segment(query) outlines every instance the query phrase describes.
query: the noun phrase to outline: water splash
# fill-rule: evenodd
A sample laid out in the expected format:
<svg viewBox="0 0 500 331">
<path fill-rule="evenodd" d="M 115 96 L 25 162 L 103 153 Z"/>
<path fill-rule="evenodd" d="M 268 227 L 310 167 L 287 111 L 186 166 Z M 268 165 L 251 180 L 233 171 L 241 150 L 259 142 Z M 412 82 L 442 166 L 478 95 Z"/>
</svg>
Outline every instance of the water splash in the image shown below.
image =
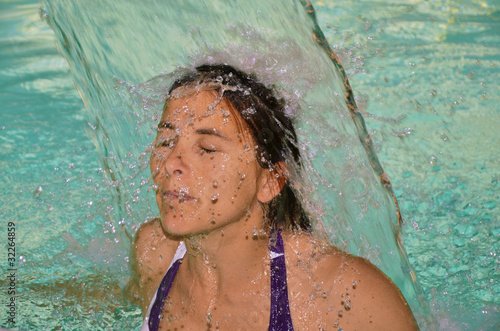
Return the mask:
<svg viewBox="0 0 500 331">
<path fill-rule="evenodd" d="M 173 80 L 194 66 L 207 63 L 227 63 L 256 74 L 262 82 L 273 85 L 288 102 L 286 111 L 298 121 L 298 135 L 306 169 L 305 176 L 293 173 L 297 180 L 296 189 L 305 202 L 306 207 L 316 220 L 316 234 L 325 233 L 331 242 L 355 254 L 367 257 L 389 275 L 397 283 L 416 312 L 421 310 L 413 275 L 406 261 L 399 239 L 399 212 L 387 177 L 378 163 L 362 118 L 356 107 L 345 75 L 315 22 L 313 9 L 307 2 L 291 1 L 249 3 L 241 0 L 221 7 L 211 2 L 185 1 L 181 7 L 167 6 L 158 0 L 139 4 L 132 1 L 93 1 L 68 3 L 55 0 L 42 2 L 42 16 L 56 32 L 59 48 L 70 64 L 74 79 L 90 114 L 89 133 L 94 139 L 109 186 L 113 190 L 117 209 L 114 218 L 122 222 L 119 228 L 128 239 L 138 225 L 155 216 L 154 199 L 147 191 L 137 189 L 148 184 L 148 159 L 139 157 L 150 147 L 167 89 Z M 338 65 L 332 65 L 332 58 Z"/>
</svg>

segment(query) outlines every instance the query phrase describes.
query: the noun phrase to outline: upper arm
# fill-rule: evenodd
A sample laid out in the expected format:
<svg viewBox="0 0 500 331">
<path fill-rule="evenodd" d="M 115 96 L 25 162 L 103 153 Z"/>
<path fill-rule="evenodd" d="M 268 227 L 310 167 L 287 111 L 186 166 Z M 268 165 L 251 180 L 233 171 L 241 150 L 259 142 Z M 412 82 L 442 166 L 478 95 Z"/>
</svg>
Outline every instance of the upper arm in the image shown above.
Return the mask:
<svg viewBox="0 0 500 331">
<path fill-rule="evenodd" d="M 342 314 L 341 323 L 348 329 L 372 329 L 376 330 L 380 329 L 387 330 L 419 330 L 415 319 L 407 303 L 399 290 L 391 280 L 377 268 L 365 259 L 353 257 L 347 257 L 343 266 L 341 278 L 343 283 L 342 290 L 343 298 L 341 295 L 340 308 Z"/>
<path fill-rule="evenodd" d="M 131 256 L 132 277 L 131 277 L 128 288 L 134 302 L 140 305 L 144 316 L 160 282 L 167 270 L 171 260 L 175 253 L 179 241 L 166 236 L 157 218 L 142 225 L 136 234 L 132 245 Z"/>
</svg>

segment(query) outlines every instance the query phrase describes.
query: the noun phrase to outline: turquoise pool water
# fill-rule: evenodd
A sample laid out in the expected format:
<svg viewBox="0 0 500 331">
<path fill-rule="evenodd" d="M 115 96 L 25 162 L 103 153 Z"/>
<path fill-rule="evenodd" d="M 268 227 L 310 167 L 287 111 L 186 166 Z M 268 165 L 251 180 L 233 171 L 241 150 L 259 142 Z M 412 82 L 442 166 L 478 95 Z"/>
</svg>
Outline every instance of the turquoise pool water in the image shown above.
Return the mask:
<svg viewBox="0 0 500 331">
<path fill-rule="evenodd" d="M 465 1 L 390 1 L 371 3 L 360 1 L 315 2 L 319 23 L 346 68 L 382 163 L 390 176 L 403 213 L 403 242 L 441 329 L 494 329 L 499 318 L 499 193 L 500 159 L 496 131 L 500 124 L 500 62 L 500 6 L 492 1 Z M 68 66 L 55 49 L 53 32 L 39 19 L 37 2 L 30 1 L 1 2 L 1 53 L 0 94 L 2 107 L 0 124 L 2 184 L 0 191 L 0 213 L 2 234 L 8 221 L 16 222 L 16 244 L 18 248 L 18 328 L 23 329 L 121 329 L 140 324 L 140 312 L 122 298 L 120 288 L 128 273 L 127 266 L 128 244 L 118 235 L 111 219 L 110 203 L 114 198 L 107 188 L 94 143 L 87 137 L 86 130 L 91 130 L 84 107 L 72 84 Z M 8 298 L 3 286 L 0 297 L 3 303 Z M 7 249 L 2 249 L 1 261 L 7 261 Z M 2 310 L 0 326 L 8 327 Z"/>
<path fill-rule="evenodd" d="M 374 10 L 365 8 L 366 2 L 346 2 L 317 4 L 320 20 L 346 66 L 359 101 L 365 104 L 369 116 L 365 116 L 371 135 L 378 144 L 378 156 L 392 180 L 404 217 L 403 234 L 406 250 L 443 329 L 487 330 L 498 328 L 500 291 L 499 282 L 499 256 L 500 196 L 498 184 L 500 172 L 500 139 L 496 133 L 500 123 L 499 88 L 500 32 L 499 3 L 494 1 L 400 1 L 384 2 Z M 352 19 L 338 19 L 346 16 Z"/>
</svg>

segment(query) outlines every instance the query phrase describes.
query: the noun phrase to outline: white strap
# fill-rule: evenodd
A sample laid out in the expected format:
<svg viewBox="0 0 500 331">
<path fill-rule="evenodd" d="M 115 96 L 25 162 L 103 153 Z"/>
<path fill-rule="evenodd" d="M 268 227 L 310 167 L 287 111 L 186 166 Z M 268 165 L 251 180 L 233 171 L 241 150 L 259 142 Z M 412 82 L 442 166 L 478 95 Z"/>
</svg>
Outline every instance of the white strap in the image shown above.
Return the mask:
<svg viewBox="0 0 500 331">
<path fill-rule="evenodd" d="M 178 246 L 175 254 L 167 270 L 168 271 L 172 266 L 175 262 L 181 259 L 185 256 L 187 250 L 186 249 L 185 242 L 181 241 Z M 147 312 L 143 321 L 142 327 L 141 327 L 140 331 L 149 331 L 149 328 L 148 323 L 151 310 L 154 303 L 156 299 L 158 289 L 157 289 L 151 301 Z"/>
<path fill-rule="evenodd" d="M 275 259 L 276 258 L 284 255 L 284 253 L 278 253 L 271 251 L 270 252 L 271 259 Z"/>
</svg>

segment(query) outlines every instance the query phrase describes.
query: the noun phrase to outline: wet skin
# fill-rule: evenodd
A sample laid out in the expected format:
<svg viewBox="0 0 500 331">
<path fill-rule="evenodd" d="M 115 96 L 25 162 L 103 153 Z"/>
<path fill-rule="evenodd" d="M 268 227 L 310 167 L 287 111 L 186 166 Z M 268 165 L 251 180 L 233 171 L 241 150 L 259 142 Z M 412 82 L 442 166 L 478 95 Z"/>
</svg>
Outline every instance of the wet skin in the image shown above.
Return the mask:
<svg viewBox="0 0 500 331">
<path fill-rule="evenodd" d="M 260 167 L 255 158 L 254 145 L 247 126 L 242 120 L 235 117 L 231 106 L 224 100 L 217 100 L 215 91 L 203 91 L 186 98 L 170 99 L 161 119 L 157 137 L 154 143 L 154 152 L 151 157 L 151 171 L 157 187 L 156 198 L 163 226 L 168 233 L 175 235 L 191 235 L 199 233 L 208 233 L 253 215 L 259 214 L 261 207 L 258 202 L 258 185 L 262 180 L 264 170 Z M 256 219 L 255 225 L 260 225 L 262 219 Z"/>
<path fill-rule="evenodd" d="M 268 239 L 262 206 L 280 192 L 281 187 L 273 173 L 260 167 L 255 156 L 253 139 L 244 122 L 225 100 L 219 100 L 213 91 L 192 92 L 185 96 L 169 100 L 161 120 L 151 159 L 151 171 L 157 187 L 156 197 L 160 212 L 160 218 L 144 224 L 137 233 L 133 247 L 133 275 L 129 288 L 145 313 L 154 294 L 166 271 L 180 240 L 185 241 L 187 252 L 174 281 L 164 308 L 160 329 L 209 330 L 259 330 L 268 328 L 270 312 L 270 288 Z M 284 237 L 289 297 L 292 319 L 296 330 L 338 329 L 349 330 L 415 330 L 416 323 L 400 292 L 388 278 L 366 260 L 351 256 L 304 233 L 285 232 Z"/>
</svg>

